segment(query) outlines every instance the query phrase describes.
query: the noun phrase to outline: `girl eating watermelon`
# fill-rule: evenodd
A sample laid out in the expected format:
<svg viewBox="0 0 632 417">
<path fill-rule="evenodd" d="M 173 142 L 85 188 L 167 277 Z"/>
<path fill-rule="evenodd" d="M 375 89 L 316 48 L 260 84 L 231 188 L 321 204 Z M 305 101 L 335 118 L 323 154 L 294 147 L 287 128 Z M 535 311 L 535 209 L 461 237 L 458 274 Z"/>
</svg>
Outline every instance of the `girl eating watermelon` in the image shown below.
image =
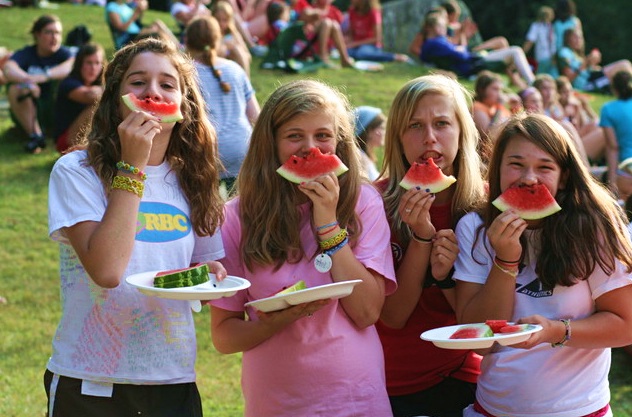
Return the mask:
<svg viewBox="0 0 632 417">
<path fill-rule="evenodd" d="M 206 262 L 219 279 L 225 277 L 225 269 L 215 260 L 224 256 L 221 240 L 215 232 L 222 220 L 222 201 L 219 191 L 219 160 L 215 146 L 215 134 L 207 118 L 192 62 L 172 46 L 155 39 L 147 39 L 125 47 L 116 53 L 105 74 L 105 85 L 86 137 L 81 138 L 83 150 L 71 151 L 57 161 L 51 173 L 49 193 L 49 228 L 52 238 L 60 243 L 61 285 L 63 314 L 53 342 L 53 351 L 44 377 L 49 403 L 49 416 L 111 416 L 136 415 L 202 417 L 201 401 L 195 381 L 196 337 L 189 302 L 145 296 L 122 278 L 141 272 L 182 268 L 198 262 Z M 186 114 L 181 123 L 164 122 L 173 115 L 130 110 L 123 101 L 122 95 L 136 97 L 148 106 L 158 109 L 172 102 L 175 112 Z"/>
<path fill-rule="evenodd" d="M 394 290 L 395 286 L 387 223 L 379 194 L 371 185 L 363 183 L 349 104 L 342 94 L 317 81 L 293 81 L 280 87 L 268 98 L 254 127 L 250 146 L 238 177 L 238 197 L 228 202 L 222 232 L 226 256 L 223 262 L 229 273 L 245 277 L 253 285 L 246 291 L 240 291 L 234 297 L 212 301 L 211 327 L 214 346 L 222 353 L 243 352 L 242 381 L 246 417 L 347 416 L 391 416 L 384 380 L 383 353 L 375 327 L 385 296 Z M 362 280 L 347 297 L 335 300 L 318 300 L 267 313 L 243 305 L 248 302 L 267 297 L 303 279 L 309 288 L 356 279 Z M 336 169 L 340 177 L 333 172 L 323 173 L 312 180 L 298 180 L 298 184 L 285 179 L 300 175 L 309 179 L 313 172 L 298 168 L 290 175 L 285 161 L 319 158 L 329 159 L 335 154 L 349 170 Z M 276 171 L 283 164 L 284 177 Z"/>
<path fill-rule="evenodd" d="M 454 306 L 454 283 L 450 277 L 452 266 L 458 251 L 453 229 L 458 219 L 483 201 L 484 185 L 481 175 L 481 161 L 477 151 L 478 133 L 469 111 L 471 100 L 467 92 L 453 79 L 440 75 L 430 75 L 411 80 L 398 92 L 392 104 L 387 123 L 384 169 L 391 176 L 376 183 L 382 191 L 387 215 L 390 220 L 398 287 L 397 291 L 386 299 L 378 329 L 385 350 L 387 387 L 395 416 L 429 415 L 443 417 L 460 416 L 463 408 L 473 401 L 480 360 L 479 356 L 470 351 L 439 349 L 429 342 L 420 339 L 420 334 L 429 329 L 456 324 Z"/>
<path fill-rule="evenodd" d="M 541 325 L 544 329 L 533 334 L 526 341 L 508 347 L 496 346 L 485 352 L 475 402 L 465 410 L 464 417 L 497 416 L 610 416 L 608 378 L 610 363 L 610 348 L 629 345 L 632 341 L 632 247 L 626 231 L 627 218 L 611 194 L 593 179 L 580 157 L 567 132 L 556 122 L 542 114 L 515 115 L 498 134 L 489 167 L 489 200 L 478 213 L 469 213 L 461 219 L 456 230 L 460 251 L 455 267 L 457 315 L 462 323 L 482 322 L 490 318 Z M 539 206 L 541 214 L 537 217 L 533 208 L 528 220 L 519 217 L 520 208 L 527 206 Z M 506 199 L 506 194 L 521 194 L 522 198 Z M 498 200 L 508 203 L 504 208 Z"/>
</svg>

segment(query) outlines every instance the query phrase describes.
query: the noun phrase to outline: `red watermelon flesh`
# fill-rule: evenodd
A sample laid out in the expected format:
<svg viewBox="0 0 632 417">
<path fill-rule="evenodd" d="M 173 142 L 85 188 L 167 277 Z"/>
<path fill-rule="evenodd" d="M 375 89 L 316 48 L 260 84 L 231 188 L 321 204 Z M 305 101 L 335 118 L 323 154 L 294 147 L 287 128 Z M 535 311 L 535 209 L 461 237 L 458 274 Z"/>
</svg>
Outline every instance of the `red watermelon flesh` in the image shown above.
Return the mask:
<svg viewBox="0 0 632 417">
<path fill-rule="evenodd" d="M 464 325 L 457 329 L 449 338 L 452 339 L 469 339 L 476 338 L 493 337 L 494 335 L 493 331 L 488 325 L 484 324 L 472 324 L 468 325 Z"/>
<path fill-rule="evenodd" d="M 314 147 L 310 149 L 309 153 L 303 157 L 294 155 L 289 158 L 277 171 L 281 176 L 291 182 L 301 184 L 299 183 L 311 181 L 321 176 L 332 172 L 338 177 L 349 169 L 335 154 L 323 154 L 319 148 Z"/>
<path fill-rule="evenodd" d="M 142 100 L 137 98 L 134 93 L 129 93 L 122 96 L 122 100 L 129 109 L 133 111 L 144 111 L 160 118 L 162 123 L 173 123 L 183 119 L 180 109 L 176 103 L 164 102 L 157 102 L 148 97 Z"/>
<path fill-rule="evenodd" d="M 486 324 L 492 329 L 493 333 L 498 333 L 500 329 L 508 325 L 508 324 L 507 320 L 486 320 L 485 323 Z"/>
<path fill-rule="evenodd" d="M 523 185 L 515 187 L 511 187 L 506 190 L 496 199 L 491 203 L 502 212 L 510 209 L 514 210 L 521 218 L 528 220 L 534 220 L 544 218 L 561 210 L 561 208 L 550 193 L 547 187 L 543 184 L 537 184 L 533 185 Z"/>
<path fill-rule="evenodd" d="M 432 158 L 429 158 L 421 163 L 414 162 L 407 172 L 406 174 L 399 184 L 402 187 L 407 190 L 416 187 L 426 190 L 431 193 L 437 193 L 447 188 L 457 180 L 453 176 L 444 175 L 440 168 L 435 163 Z"/>
</svg>

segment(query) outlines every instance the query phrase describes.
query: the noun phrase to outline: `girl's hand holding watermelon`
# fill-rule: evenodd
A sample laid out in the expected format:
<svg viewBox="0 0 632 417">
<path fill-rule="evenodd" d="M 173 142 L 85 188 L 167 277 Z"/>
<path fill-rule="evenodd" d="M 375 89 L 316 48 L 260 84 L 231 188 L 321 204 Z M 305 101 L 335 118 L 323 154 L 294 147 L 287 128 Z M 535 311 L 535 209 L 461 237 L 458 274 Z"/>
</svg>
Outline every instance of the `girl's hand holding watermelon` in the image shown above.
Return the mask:
<svg viewBox="0 0 632 417">
<path fill-rule="evenodd" d="M 142 170 L 147 166 L 154 137 L 163 130 L 158 118 L 142 111 L 135 111 L 128 113 L 117 129 L 120 138 L 122 159 L 137 167 Z"/>
<path fill-rule="evenodd" d="M 316 225 L 328 224 L 337 219 L 336 210 L 339 198 L 340 188 L 337 176 L 332 172 L 307 182 L 300 184 L 299 189 L 313 202 L 313 220 Z"/>
<path fill-rule="evenodd" d="M 492 223 L 487 231 L 487 236 L 499 259 L 510 261 L 514 261 L 520 259 L 522 252 L 522 246 L 520 242 L 520 237 L 527 227 L 526 221 L 519 217 L 516 213 L 511 210 L 507 210 L 499 215 Z"/>
<path fill-rule="evenodd" d="M 430 193 L 416 188 L 412 188 L 403 195 L 399 207 L 399 212 L 402 219 L 408 226 L 415 235 L 424 239 L 432 239 L 436 232 L 435 228 L 431 222 L 429 210 L 435 200 L 435 194 Z"/>
</svg>

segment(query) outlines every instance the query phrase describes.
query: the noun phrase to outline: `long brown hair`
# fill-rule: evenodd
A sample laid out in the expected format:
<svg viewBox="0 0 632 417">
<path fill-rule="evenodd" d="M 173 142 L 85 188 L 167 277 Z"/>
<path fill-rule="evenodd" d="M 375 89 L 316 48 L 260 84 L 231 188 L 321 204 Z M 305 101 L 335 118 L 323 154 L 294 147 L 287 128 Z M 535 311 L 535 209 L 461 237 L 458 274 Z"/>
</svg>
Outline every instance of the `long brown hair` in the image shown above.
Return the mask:
<svg viewBox="0 0 632 417">
<path fill-rule="evenodd" d="M 457 179 L 452 205 L 453 226 L 466 213 L 478 207 L 484 200 L 485 187 L 482 177 L 482 163 L 477 151 L 479 135 L 470 113 L 471 96 L 458 82 L 444 75 L 429 75 L 416 78 L 406 83 L 394 98 L 387 121 L 385 136 L 385 148 L 383 170 L 381 176 L 388 174 L 388 185 L 383 194 L 387 215 L 391 221 L 391 227 L 400 242 L 405 245 L 410 241 L 411 232 L 399 215 L 398 208 L 401 199 L 406 190 L 398 185 L 410 167 L 405 157 L 401 139 L 410 121 L 418 102 L 427 94 L 437 94 L 451 99 L 460 129 L 458 149 L 453 165 L 454 174 Z"/>
<path fill-rule="evenodd" d="M 165 157 L 178 178 L 179 184 L 191 207 L 191 220 L 195 231 L 200 235 L 212 235 L 223 220 L 223 201 L 219 192 L 219 175 L 221 164 L 218 157 L 216 133 L 207 118 L 205 105 L 198 88 L 195 68 L 190 59 L 176 49 L 169 43 L 150 38 L 129 45 L 117 51 L 106 71 L 104 91 L 89 128 L 87 138 L 83 138 L 83 146 L 87 144 L 88 156 L 88 164 L 94 168 L 107 191 L 117 170 L 116 164 L 121 158 L 121 146 L 116 127 L 123 121 L 119 110 L 121 103 L 121 86 L 124 75 L 137 55 L 148 52 L 168 57 L 177 71 L 182 92 L 181 112 L 185 115 L 184 120 L 174 126 Z"/>
<path fill-rule="evenodd" d="M 250 146 L 238 177 L 239 207 L 242 227 L 241 254 L 245 265 L 251 272 L 256 265 L 275 265 L 278 269 L 284 262 L 299 262 L 306 255 L 300 241 L 300 228 L 301 216 L 299 208 L 303 195 L 296 186 L 280 176 L 276 171 L 282 163 L 278 156 L 277 131 L 281 126 L 297 116 L 321 111 L 333 118 L 337 143 L 336 154 L 350 170 L 339 177 L 340 190 L 337 211 L 337 216 L 340 226 L 349 229 L 351 244 L 355 242 L 361 230 L 361 222 L 355 212 L 361 182 L 359 152 L 354 141 L 353 116 L 347 99 L 338 91 L 320 82 L 312 80 L 297 80 L 279 87 L 265 103 L 253 129 Z"/>
<path fill-rule="evenodd" d="M 610 192 L 595 180 L 585 166 L 567 132 L 556 122 L 547 116 L 536 114 L 518 114 L 508 121 L 497 137 L 488 171 L 489 189 L 488 201 L 482 212 L 483 226 L 486 230 L 501 212 L 490 203 L 501 194 L 500 177 L 502 159 L 509 142 L 516 137 L 524 138 L 550 155 L 560 167 L 565 182 L 563 188 L 559 188 L 555 197 L 562 210 L 542 220 L 540 227 L 541 233 L 535 271 L 544 288 L 551 289 L 556 285 L 571 286 L 579 280 L 587 279 L 598 264 L 608 275 L 614 271 L 616 258 L 626 266 L 628 272 L 632 271 L 632 249 L 626 229 L 627 220 L 625 214 Z M 523 238 L 523 249 L 529 243 Z M 483 235 L 478 232 L 477 239 Z"/>
<path fill-rule="evenodd" d="M 226 93 L 230 92 L 231 88 L 230 84 L 222 80 L 220 70 L 215 68 L 217 57 L 217 51 L 222 38 L 220 27 L 216 19 L 211 16 L 201 16 L 193 19 L 187 26 L 185 32 L 186 46 L 187 50 L 200 60 L 204 64 L 210 67 L 213 76 L 218 82 L 223 92 Z"/>
</svg>

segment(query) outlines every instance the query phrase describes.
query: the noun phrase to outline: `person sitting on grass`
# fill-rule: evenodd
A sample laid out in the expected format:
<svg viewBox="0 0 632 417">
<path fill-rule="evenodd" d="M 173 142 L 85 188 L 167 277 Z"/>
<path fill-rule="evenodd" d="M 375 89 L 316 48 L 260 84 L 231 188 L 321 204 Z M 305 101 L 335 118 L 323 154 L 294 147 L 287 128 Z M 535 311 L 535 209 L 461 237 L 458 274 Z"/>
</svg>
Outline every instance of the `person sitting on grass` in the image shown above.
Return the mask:
<svg viewBox="0 0 632 417">
<path fill-rule="evenodd" d="M 429 62 L 442 69 L 452 71 L 463 77 L 471 77 L 481 70 L 487 68 L 494 63 L 504 63 L 511 67 L 515 67 L 520 77 L 516 78 L 512 77 L 512 83 L 525 87 L 533 82 L 535 78 L 522 49 L 516 46 L 491 51 L 484 55 L 473 53 L 463 46 L 455 46 L 447 37 L 447 21 L 441 14 L 431 14 L 426 20 L 425 24 L 427 35 L 422 46 L 420 57 L 422 62 Z"/>
<path fill-rule="evenodd" d="M 52 126 L 51 116 L 45 112 L 53 109 L 54 86 L 53 81 L 65 78 L 70 72 L 74 62 L 74 58 L 69 48 L 62 46 L 62 24 L 58 17 L 53 15 L 42 15 L 33 24 L 30 32 L 34 39 L 34 44 L 23 48 L 13 53 L 4 66 L 4 73 L 8 81 L 8 98 L 12 120 L 28 135 L 29 140 L 26 146 L 26 151 L 32 153 L 39 153 L 46 145 L 44 131 Z"/>
<path fill-rule="evenodd" d="M 103 47 L 94 43 L 89 43 L 84 45 L 79 49 L 70 75 L 60 82 L 57 92 L 55 111 L 55 127 L 54 136 L 57 150 L 62 153 L 77 143 L 80 135 L 92 116 L 93 106 L 101 97 L 103 92 L 102 79 L 105 63 L 105 53 Z"/>
</svg>

